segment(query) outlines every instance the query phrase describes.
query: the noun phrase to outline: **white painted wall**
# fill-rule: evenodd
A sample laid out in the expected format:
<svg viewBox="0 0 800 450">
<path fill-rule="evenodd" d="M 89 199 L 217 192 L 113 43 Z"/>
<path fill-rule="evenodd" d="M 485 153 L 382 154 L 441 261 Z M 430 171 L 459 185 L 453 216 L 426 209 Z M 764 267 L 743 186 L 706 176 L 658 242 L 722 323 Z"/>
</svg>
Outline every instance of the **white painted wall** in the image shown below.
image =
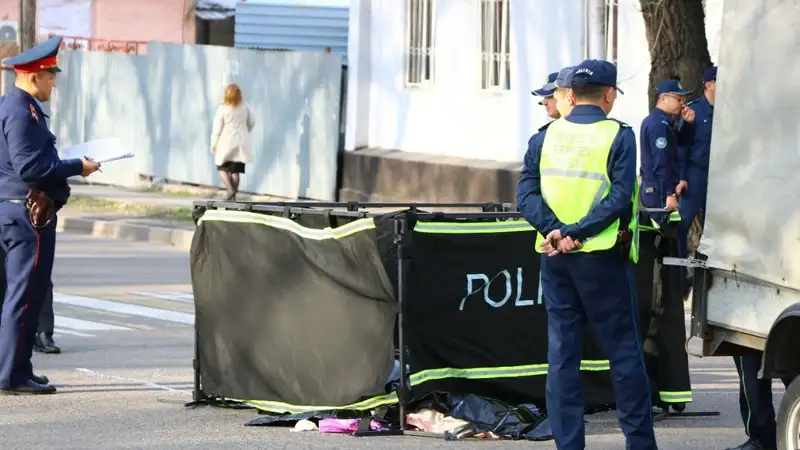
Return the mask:
<svg viewBox="0 0 800 450">
<path fill-rule="evenodd" d="M 404 87 L 405 53 L 405 0 L 351 0 L 349 42 L 349 79 L 345 150 L 368 147 L 474 159 L 493 160 L 506 162 L 521 161 L 529 138 L 537 128 L 550 120 L 530 91 L 539 87 L 547 74 L 578 62 L 584 57 L 585 0 L 511 0 L 512 89 L 503 93 L 489 93 L 480 91 L 479 9 L 477 0 L 436 0 L 435 45 L 435 82 L 424 88 Z M 638 0 L 619 0 L 618 71 L 624 96 L 620 96 L 611 116 L 630 123 L 638 134 L 639 124 L 647 114 L 647 88 L 649 73 L 649 52 Z M 722 0 L 708 0 L 707 29 L 713 62 L 717 54 Z"/>
</svg>

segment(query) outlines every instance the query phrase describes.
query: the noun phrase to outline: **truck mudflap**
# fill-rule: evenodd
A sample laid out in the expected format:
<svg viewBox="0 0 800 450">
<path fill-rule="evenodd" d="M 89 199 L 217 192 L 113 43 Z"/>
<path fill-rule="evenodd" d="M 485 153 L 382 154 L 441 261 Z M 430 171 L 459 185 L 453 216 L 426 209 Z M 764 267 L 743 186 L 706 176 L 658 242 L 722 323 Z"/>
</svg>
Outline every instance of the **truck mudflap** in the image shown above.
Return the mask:
<svg viewBox="0 0 800 450">
<path fill-rule="evenodd" d="M 759 376 L 770 378 L 793 379 L 800 375 L 800 354 L 798 354 L 798 346 L 800 342 L 800 303 L 795 303 L 784 310 L 775 320 L 767 337 L 762 366 Z"/>
</svg>

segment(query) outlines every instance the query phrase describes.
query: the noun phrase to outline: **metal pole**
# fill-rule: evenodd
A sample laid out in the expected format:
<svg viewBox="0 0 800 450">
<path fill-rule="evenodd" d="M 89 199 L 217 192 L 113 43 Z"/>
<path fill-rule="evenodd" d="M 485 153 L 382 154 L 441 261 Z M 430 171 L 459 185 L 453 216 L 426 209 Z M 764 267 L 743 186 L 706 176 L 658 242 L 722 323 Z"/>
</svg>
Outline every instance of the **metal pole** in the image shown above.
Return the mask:
<svg viewBox="0 0 800 450">
<path fill-rule="evenodd" d="M 606 59 L 607 48 L 606 47 L 606 25 L 605 20 L 606 0 L 587 0 L 586 4 L 587 10 L 587 20 L 588 30 L 587 34 L 588 48 L 588 58 L 593 59 Z"/>
<path fill-rule="evenodd" d="M 20 15 L 18 35 L 18 40 L 20 53 L 35 46 L 36 42 L 37 29 L 36 28 L 36 0 L 20 0 Z"/>
<path fill-rule="evenodd" d="M 23 15 L 24 5 L 26 0 L 18 0 L 18 9 L 17 32 L 17 48 L 18 52 L 22 52 L 24 42 L 23 37 Z"/>
</svg>

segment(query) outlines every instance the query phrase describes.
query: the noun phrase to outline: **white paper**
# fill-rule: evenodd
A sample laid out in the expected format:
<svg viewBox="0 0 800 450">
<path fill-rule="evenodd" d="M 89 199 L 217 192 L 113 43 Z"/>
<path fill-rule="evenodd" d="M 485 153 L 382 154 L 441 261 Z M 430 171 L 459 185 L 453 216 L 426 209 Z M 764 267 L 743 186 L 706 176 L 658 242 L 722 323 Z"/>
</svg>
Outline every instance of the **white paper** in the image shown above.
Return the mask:
<svg viewBox="0 0 800 450">
<path fill-rule="evenodd" d="M 131 152 L 127 152 L 118 138 L 102 138 L 75 145 L 62 149 L 62 158 L 65 159 L 79 158 L 84 157 L 102 163 L 123 159 L 130 158 L 135 155 Z"/>
</svg>

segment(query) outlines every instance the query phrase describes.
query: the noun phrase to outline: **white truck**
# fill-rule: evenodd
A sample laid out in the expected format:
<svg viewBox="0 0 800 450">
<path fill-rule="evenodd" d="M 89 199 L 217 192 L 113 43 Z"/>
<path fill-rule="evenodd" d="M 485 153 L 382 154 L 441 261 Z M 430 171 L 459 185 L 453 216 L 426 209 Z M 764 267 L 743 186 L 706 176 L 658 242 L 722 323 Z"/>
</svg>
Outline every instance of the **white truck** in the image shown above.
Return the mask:
<svg viewBox="0 0 800 450">
<path fill-rule="evenodd" d="M 697 259 L 664 261 L 665 264 L 688 264 L 696 268 L 690 332 L 687 350 L 697 356 L 728 356 L 763 350 L 762 377 L 793 380 L 784 394 L 777 416 L 779 450 L 800 450 L 800 30 L 800 0 L 728 0 L 724 3 L 713 128 L 705 230 L 700 241 Z"/>
</svg>

